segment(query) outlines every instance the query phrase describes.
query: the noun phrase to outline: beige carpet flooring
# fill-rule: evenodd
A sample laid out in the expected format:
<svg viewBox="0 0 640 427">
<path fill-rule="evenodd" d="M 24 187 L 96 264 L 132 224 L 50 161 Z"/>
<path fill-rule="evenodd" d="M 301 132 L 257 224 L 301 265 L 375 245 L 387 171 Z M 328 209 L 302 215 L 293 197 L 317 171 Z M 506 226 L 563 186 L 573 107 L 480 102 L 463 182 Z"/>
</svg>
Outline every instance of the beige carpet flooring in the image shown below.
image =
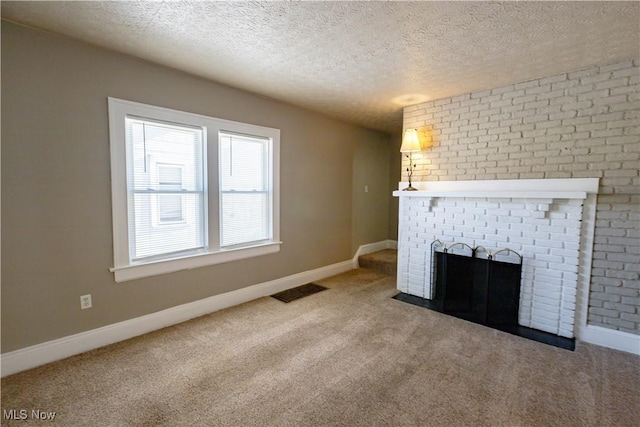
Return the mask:
<svg viewBox="0 0 640 427">
<path fill-rule="evenodd" d="M 396 292 L 393 279 L 364 268 L 318 282 L 330 289 L 288 304 L 267 297 L 149 334 L 2 379 L 2 409 L 56 411 L 54 421 L 2 419 L 2 425 L 125 426 L 420 426 L 640 426 L 640 357 L 586 344 L 579 344 L 575 353 L 503 333 L 391 299 Z"/>
</svg>

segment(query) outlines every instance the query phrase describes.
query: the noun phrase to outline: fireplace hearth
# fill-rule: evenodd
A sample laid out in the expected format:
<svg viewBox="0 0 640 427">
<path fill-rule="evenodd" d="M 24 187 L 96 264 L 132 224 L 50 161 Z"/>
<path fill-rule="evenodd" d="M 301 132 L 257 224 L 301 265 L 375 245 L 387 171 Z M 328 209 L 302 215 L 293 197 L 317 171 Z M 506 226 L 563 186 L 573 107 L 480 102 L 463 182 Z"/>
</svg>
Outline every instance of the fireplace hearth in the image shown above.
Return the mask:
<svg viewBox="0 0 640 427">
<path fill-rule="evenodd" d="M 511 334 L 535 341 L 571 351 L 575 351 L 575 339 L 562 337 L 557 335 L 531 328 L 519 325 L 510 325 L 498 324 L 490 325 L 482 324 L 485 326 Z M 453 315 L 450 313 L 443 313 L 441 309 L 431 300 L 401 292 L 391 298 L 404 302 L 448 315 Z M 481 324 L 472 318 L 466 319 L 458 316 L 454 316 L 470 322 Z"/>
</svg>

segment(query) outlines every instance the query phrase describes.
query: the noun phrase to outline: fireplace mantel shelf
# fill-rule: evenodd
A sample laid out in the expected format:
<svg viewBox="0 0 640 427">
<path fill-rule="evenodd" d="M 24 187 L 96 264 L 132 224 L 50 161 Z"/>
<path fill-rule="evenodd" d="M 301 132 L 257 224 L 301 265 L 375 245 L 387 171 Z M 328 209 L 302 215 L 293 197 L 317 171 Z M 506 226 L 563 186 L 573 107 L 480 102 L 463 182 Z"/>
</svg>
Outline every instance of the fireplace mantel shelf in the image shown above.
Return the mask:
<svg viewBox="0 0 640 427">
<path fill-rule="evenodd" d="M 418 191 L 411 191 L 395 190 L 392 195 L 400 198 L 409 197 L 436 198 L 440 197 L 463 198 L 497 198 L 562 199 L 586 199 L 589 193 L 597 194 L 599 183 L 599 178 L 571 178 L 567 179 L 526 179 L 492 180 L 454 181 L 422 181 L 412 183 Z M 408 186 L 408 182 L 400 182 L 398 188 L 402 189 Z"/>
<path fill-rule="evenodd" d="M 584 191 L 528 191 L 524 190 L 506 191 L 478 190 L 454 191 L 430 190 L 407 191 L 397 190 L 392 192 L 394 197 L 419 197 L 426 198 L 441 197 L 464 198 L 502 198 L 535 199 L 586 199 L 588 193 Z"/>
</svg>

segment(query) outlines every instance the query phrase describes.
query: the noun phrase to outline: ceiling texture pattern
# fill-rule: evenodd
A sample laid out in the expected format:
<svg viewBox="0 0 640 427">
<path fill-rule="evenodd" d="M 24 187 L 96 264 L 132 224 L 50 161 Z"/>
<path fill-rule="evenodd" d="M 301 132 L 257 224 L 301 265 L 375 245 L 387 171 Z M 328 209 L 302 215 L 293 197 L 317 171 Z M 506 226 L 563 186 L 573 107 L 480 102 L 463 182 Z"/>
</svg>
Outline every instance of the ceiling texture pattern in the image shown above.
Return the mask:
<svg viewBox="0 0 640 427">
<path fill-rule="evenodd" d="M 640 48 L 640 2 L 375 2 L 357 1 L 329 2 L 217 2 L 203 1 L 19 2 L 1 1 L 2 18 L 70 37 L 190 73 L 231 86 L 297 105 L 350 122 L 387 132 L 399 132 L 402 127 L 402 107 L 431 99 L 437 99 L 639 57 Z"/>
</svg>

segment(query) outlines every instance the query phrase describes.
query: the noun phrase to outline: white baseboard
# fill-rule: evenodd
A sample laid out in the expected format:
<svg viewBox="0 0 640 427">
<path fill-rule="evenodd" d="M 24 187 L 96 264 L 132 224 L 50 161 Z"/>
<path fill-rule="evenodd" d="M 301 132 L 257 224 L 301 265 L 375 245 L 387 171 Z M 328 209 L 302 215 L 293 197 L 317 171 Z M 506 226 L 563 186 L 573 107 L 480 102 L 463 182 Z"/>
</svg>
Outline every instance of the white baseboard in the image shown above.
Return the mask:
<svg viewBox="0 0 640 427">
<path fill-rule="evenodd" d="M 0 355 L 1 376 L 3 377 L 111 344 L 137 336 L 226 308 L 311 282 L 349 271 L 354 268 L 354 259 L 342 262 L 229 292 L 167 309 L 154 313 L 39 344 Z"/>
<path fill-rule="evenodd" d="M 635 354 L 640 356 L 640 335 L 636 335 L 629 333 L 591 325 L 587 325 L 586 327 L 580 329 L 577 339 L 581 341 L 606 347 Z"/>
<path fill-rule="evenodd" d="M 397 249 L 397 241 L 393 240 L 386 240 L 378 242 L 362 245 L 360 246 L 357 251 L 353 258 L 353 264 L 354 268 L 358 268 L 358 256 L 364 255 L 378 251 L 386 249 Z"/>
<path fill-rule="evenodd" d="M 358 256 L 385 249 L 397 249 L 397 242 L 392 239 L 361 246 L 351 260 L 292 275 L 181 305 L 136 318 L 39 344 L 0 355 L 1 376 L 3 377 L 134 337 L 197 317 L 204 315 L 310 282 L 346 272 L 358 266 Z M 600 327 L 587 325 L 579 331 L 578 340 L 635 354 L 640 355 L 640 336 Z"/>
</svg>

